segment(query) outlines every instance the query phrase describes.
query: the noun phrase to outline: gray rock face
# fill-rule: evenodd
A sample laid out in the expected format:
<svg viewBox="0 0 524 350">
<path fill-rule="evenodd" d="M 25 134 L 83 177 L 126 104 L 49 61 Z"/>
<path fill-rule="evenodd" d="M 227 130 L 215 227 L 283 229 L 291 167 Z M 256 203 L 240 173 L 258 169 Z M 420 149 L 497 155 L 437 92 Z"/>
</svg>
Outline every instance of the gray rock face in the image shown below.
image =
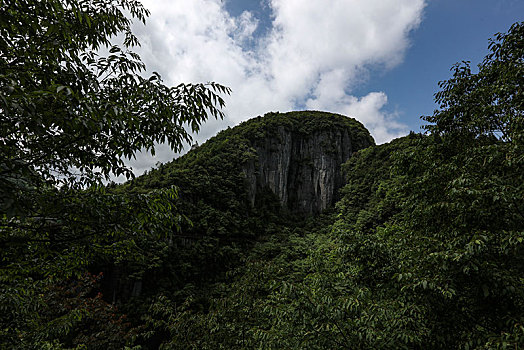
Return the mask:
<svg viewBox="0 0 524 350">
<path fill-rule="evenodd" d="M 357 149 L 352 148 L 351 131 L 349 127 L 339 127 L 314 131 L 308 134 L 297 132 L 283 126 L 278 126 L 276 134 L 261 139 L 253 141 L 251 146 L 256 156 L 247 162 L 243 169 L 246 178 L 248 190 L 248 196 L 253 206 L 257 195 L 263 189 L 269 189 L 278 196 L 282 205 L 293 212 L 308 214 L 316 214 L 331 206 L 335 203 L 338 190 L 345 183 L 340 169 L 342 163 L 346 162 Z"/>
</svg>

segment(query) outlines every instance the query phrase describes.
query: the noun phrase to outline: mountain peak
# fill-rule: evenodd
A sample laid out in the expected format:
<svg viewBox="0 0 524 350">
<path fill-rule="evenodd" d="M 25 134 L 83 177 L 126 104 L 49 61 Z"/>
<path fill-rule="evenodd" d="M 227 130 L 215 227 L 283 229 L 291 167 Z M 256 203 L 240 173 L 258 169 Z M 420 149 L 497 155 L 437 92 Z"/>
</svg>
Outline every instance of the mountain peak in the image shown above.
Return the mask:
<svg viewBox="0 0 524 350">
<path fill-rule="evenodd" d="M 293 212 L 308 214 L 316 214 L 335 204 L 338 190 L 344 183 L 340 168 L 357 150 L 373 145 L 374 141 L 362 124 L 351 118 L 336 114 L 316 111 L 300 111 L 285 113 L 269 113 L 262 117 L 257 117 L 242 124 L 238 127 L 251 130 L 246 135 L 253 155 L 242 167 L 247 183 L 248 195 L 251 205 L 255 205 L 256 199 L 261 190 L 268 189 L 278 197 L 282 206 Z"/>
</svg>

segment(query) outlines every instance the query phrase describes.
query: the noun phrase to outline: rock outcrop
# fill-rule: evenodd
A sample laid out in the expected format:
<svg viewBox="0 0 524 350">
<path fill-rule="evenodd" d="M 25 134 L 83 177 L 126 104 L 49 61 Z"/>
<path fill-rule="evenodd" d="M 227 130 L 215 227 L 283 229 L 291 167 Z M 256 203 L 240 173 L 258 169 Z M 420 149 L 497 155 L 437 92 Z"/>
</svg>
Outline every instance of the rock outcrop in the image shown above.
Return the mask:
<svg viewBox="0 0 524 350">
<path fill-rule="evenodd" d="M 195 217 L 212 213 L 217 215 L 199 231 L 213 231 L 222 226 L 224 232 L 231 229 L 231 222 L 239 222 L 238 217 L 264 212 L 268 208 L 274 209 L 278 199 L 282 207 L 294 213 L 316 214 L 333 205 L 337 200 L 338 191 L 344 184 L 341 167 L 355 152 L 374 144 L 374 140 L 364 126 L 353 118 L 331 113 L 314 111 L 300 111 L 285 113 L 271 113 L 248 120 L 235 127 L 223 130 L 200 146 L 195 145 L 187 154 L 144 175 L 134 181 L 133 186 L 147 188 L 163 188 L 174 185 L 180 189 L 179 199 L 186 203 L 180 206 L 192 211 L 183 214 Z"/>
<path fill-rule="evenodd" d="M 333 205 L 337 199 L 337 193 L 344 182 L 340 166 L 349 159 L 353 153 L 374 143 L 368 131 L 356 120 L 343 116 L 324 112 L 306 111 L 281 114 L 273 113 L 265 115 L 266 122 L 260 124 L 255 133 L 248 135 L 253 156 L 245 163 L 243 170 L 246 180 L 249 199 L 254 206 L 258 193 L 268 189 L 279 197 L 281 205 L 293 212 L 308 214 L 318 213 Z"/>
</svg>

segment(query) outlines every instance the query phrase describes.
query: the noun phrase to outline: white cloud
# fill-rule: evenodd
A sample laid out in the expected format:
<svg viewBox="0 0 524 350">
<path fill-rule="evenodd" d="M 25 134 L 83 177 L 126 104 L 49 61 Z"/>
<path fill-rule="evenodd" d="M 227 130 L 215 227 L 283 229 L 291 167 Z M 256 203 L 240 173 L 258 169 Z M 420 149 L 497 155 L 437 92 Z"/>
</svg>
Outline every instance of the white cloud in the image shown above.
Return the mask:
<svg viewBox="0 0 524 350">
<path fill-rule="evenodd" d="M 306 105 L 308 109 L 329 111 L 355 117 L 360 121 L 368 128 L 378 144 L 390 141 L 393 138 L 401 136 L 406 133 L 406 127 L 396 120 L 397 114 L 384 112 L 383 109 L 387 104 L 387 97 L 385 93 L 381 92 L 372 92 L 363 97 L 359 98 L 350 95 L 344 92 L 345 87 L 347 84 L 347 73 L 342 69 L 338 69 L 322 74 L 319 80 L 314 93 L 314 97 L 307 100 Z"/>
<path fill-rule="evenodd" d="M 268 111 L 287 111 L 304 107 L 342 113 L 356 118 L 366 125 L 378 142 L 385 142 L 407 131 L 405 126 L 383 111 L 388 98 L 383 92 L 372 92 L 360 98 L 351 95 L 351 89 L 363 79 L 367 68 L 379 66 L 388 69 L 400 63 L 409 44 L 409 32 L 419 25 L 426 0 L 270 0 L 269 5 L 273 13 L 273 25 L 265 37 L 251 38 L 260 22 L 252 13 L 246 11 L 234 18 L 226 11 L 222 0 L 143 0 L 144 5 L 152 11 L 146 26 L 135 25 L 134 30 L 143 45 L 138 51 L 150 71 L 158 71 L 167 83 L 216 81 L 232 88 L 233 94 L 226 98 L 226 121 L 209 121 L 197 138 L 201 142 L 219 130 Z M 137 161 L 131 163 L 139 169 L 156 162 L 170 160 L 173 154 L 162 146 L 155 160 L 146 161 L 147 156 L 139 155 Z"/>
</svg>

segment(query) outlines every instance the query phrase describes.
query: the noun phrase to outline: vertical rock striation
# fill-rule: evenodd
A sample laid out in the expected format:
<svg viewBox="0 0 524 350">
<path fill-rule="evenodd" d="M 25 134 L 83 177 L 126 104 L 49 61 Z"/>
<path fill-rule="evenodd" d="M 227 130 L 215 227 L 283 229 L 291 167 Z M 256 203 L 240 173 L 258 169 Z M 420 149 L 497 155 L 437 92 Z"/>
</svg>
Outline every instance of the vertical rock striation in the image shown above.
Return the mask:
<svg viewBox="0 0 524 350">
<path fill-rule="evenodd" d="M 311 111 L 280 114 L 268 114 L 263 118 L 274 118 L 268 122 L 261 123 L 254 133 L 248 136 L 254 156 L 247 161 L 243 168 L 247 183 L 248 196 L 253 206 L 260 191 L 269 189 L 279 198 L 282 205 L 293 212 L 308 214 L 318 213 L 335 204 L 337 193 L 344 181 L 341 171 L 341 164 L 347 161 L 353 153 L 374 143 L 367 130 L 359 123 L 353 119 L 335 114 Z"/>
</svg>

